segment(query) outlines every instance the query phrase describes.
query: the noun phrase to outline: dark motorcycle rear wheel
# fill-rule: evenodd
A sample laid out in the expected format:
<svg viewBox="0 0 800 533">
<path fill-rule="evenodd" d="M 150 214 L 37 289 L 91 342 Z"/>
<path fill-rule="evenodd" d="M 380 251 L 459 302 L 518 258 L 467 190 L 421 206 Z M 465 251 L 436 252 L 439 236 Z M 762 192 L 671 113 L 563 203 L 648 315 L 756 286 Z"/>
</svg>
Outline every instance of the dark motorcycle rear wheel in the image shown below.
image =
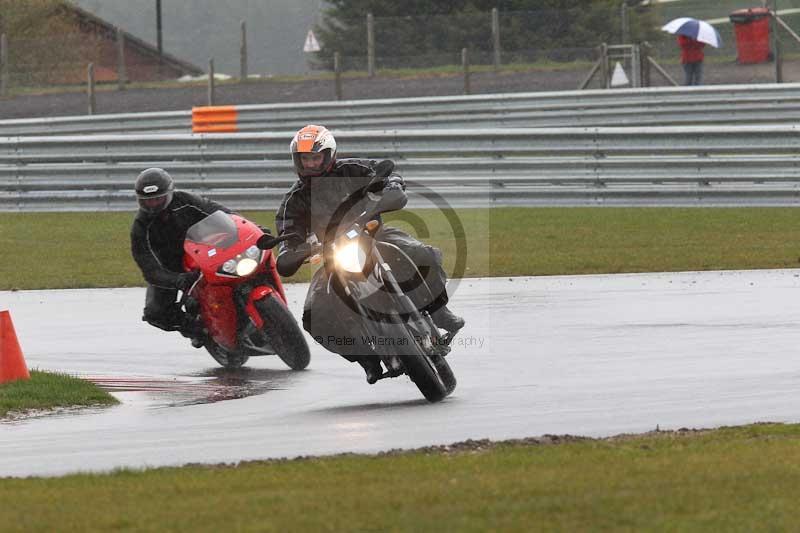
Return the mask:
<svg viewBox="0 0 800 533">
<path fill-rule="evenodd" d="M 263 331 L 276 354 L 293 370 L 304 370 L 310 362 L 310 351 L 302 331 L 294 317 L 278 296 L 270 295 L 253 303 L 264 321 Z"/>
</svg>

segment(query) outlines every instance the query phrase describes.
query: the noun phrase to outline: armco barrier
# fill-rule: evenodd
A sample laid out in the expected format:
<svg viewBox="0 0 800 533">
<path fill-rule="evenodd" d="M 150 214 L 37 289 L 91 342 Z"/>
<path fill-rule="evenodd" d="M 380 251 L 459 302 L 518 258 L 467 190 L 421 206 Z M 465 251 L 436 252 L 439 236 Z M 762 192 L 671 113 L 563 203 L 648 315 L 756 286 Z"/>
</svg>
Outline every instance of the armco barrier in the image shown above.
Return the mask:
<svg viewBox="0 0 800 533">
<path fill-rule="evenodd" d="M 410 185 L 411 205 L 421 207 L 426 193 L 440 194 L 451 206 L 548 205 L 795 205 L 800 197 L 800 126 L 722 126 L 716 127 L 508 129 L 369 131 L 336 132 L 342 158 L 350 154 L 395 160 Z M 277 133 L 246 134 L 118 135 L 0 138 L 0 211 L 129 210 L 135 206 L 130 187 L 138 171 L 150 166 L 161 166 L 173 174 L 181 187 L 219 199 L 237 208 L 275 209 L 281 197 L 295 180 L 286 148 L 293 131 Z"/>
<path fill-rule="evenodd" d="M 800 84 L 773 84 L 606 90 L 522 93 L 281 104 L 202 107 L 187 111 L 0 120 L 0 136 L 94 134 L 189 133 L 194 127 L 209 131 L 226 131 L 255 132 L 296 130 L 309 123 L 322 124 L 334 129 L 360 130 L 365 129 L 511 127 L 597 127 L 667 125 L 758 124 L 777 124 L 796 123 L 800 118 Z"/>
</svg>

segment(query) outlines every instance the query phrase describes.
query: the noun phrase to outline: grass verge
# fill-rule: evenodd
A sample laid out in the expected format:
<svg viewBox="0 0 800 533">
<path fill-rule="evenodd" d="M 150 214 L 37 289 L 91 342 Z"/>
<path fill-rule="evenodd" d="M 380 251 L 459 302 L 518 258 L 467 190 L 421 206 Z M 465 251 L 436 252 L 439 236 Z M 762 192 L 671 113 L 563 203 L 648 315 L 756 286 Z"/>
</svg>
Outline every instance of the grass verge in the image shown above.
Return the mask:
<svg viewBox="0 0 800 533">
<path fill-rule="evenodd" d="M 375 72 L 379 78 L 413 79 L 458 76 L 463 76 L 463 68 L 458 59 L 459 55 L 454 53 L 452 58 L 457 64 L 428 67 L 406 68 L 381 68 Z M 259 84 L 291 83 L 333 80 L 336 74 L 331 71 L 321 70 L 305 74 L 251 75 L 244 83 L 236 77 L 214 80 L 217 87 L 245 83 L 254 85 Z M 584 71 L 591 67 L 592 62 L 579 60 L 569 61 L 556 61 L 544 59 L 530 62 L 514 62 L 502 64 L 498 71 L 500 75 L 541 71 L 546 72 L 575 70 Z M 72 93 L 85 91 L 85 84 L 50 86 L 13 86 L 9 88 L 9 97 L 45 94 Z M 152 82 L 128 82 L 125 87 L 130 90 L 143 89 L 170 89 L 207 87 L 207 80 L 182 81 L 172 80 Z M 347 70 L 340 73 L 343 80 L 364 80 L 370 78 L 367 70 Z M 110 92 L 118 90 L 118 83 L 114 81 L 96 83 L 96 92 Z M 493 64 L 472 64 L 469 69 L 473 73 L 495 72 Z"/>
<path fill-rule="evenodd" d="M 496 444 L 481 443 L 375 456 L 343 456 L 285 461 L 253 462 L 235 466 L 168 468 L 139 471 L 120 471 L 105 475 L 75 475 L 52 479 L 4 479 L 0 484 L 0 500 L 12 504 L 0 506 L 0 518 L 4 531 L 99 531 L 120 530 L 155 531 L 314 531 L 391 530 L 414 531 L 550 531 L 627 530 L 719 531 L 790 530 L 796 529 L 796 502 L 800 494 L 800 426 L 770 424 L 721 429 L 707 432 L 680 431 L 607 439 L 548 438 Z"/>
<path fill-rule="evenodd" d="M 798 239 L 800 223 L 796 208 L 505 208 L 456 210 L 456 228 L 437 210 L 402 211 L 386 216 L 387 221 L 442 249 L 449 275 L 483 276 L 548 275 L 667 271 L 783 268 L 800 266 Z M 0 290 L 23 289 L 142 286 L 143 280 L 129 252 L 129 229 L 133 215 L 129 213 L 1 213 L 0 218 L 0 246 L 6 260 L 0 263 Z M 244 214 L 260 224 L 274 227 L 274 213 L 265 211 Z M 308 281 L 314 268 L 306 267 L 288 281 Z"/>
<path fill-rule="evenodd" d="M 54 373 L 32 370 L 30 380 L 19 380 L 0 384 L 0 419 L 12 413 L 34 410 L 45 410 L 60 407 L 69 407 L 103 405 L 112 405 L 118 403 L 115 398 L 92 383 L 75 377 L 60 373 Z"/>
</svg>

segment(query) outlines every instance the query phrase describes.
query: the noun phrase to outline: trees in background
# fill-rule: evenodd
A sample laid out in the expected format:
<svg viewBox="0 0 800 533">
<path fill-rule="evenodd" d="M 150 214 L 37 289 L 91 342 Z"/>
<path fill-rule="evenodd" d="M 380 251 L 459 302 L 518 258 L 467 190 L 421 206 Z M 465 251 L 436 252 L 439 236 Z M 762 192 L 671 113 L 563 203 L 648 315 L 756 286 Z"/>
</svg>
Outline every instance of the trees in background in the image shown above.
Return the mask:
<svg viewBox="0 0 800 533">
<path fill-rule="evenodd" d="M 320 58 L 328 58 L 337 50 L 344 56 L 366 56 L 366 13 L 373 13 L 377 57 L 391 57 L 434 55 L 447 55 L 452 57 L 465 47 L 472 53 L 492 53 L 491 9 L 496 7 L 499 11 L 501 34 L 501 48 L 505 51 L 590 49 L 604 42 L 619 43 L 621 28 L 621 0 L 404 0 L 328 0 L 330 8 L 326 10 L 324 21 L 316 31 L 321 44 Z M 632 42 L 655 38 L 656 28 L 651 7 L 630 7 L 630 32 Z"/>
<path fill-rule="evenodd" d="M 72 12 L 64 8 L 64 0 L 0 0 L 0 33 L 5 33 L 8 45 L 7 56 L 14 82 L 21 85 L 40 83 L 60 78 L 61 74 L 74 63 L 80 61 L 85 69 L 82 59 L 94 45 L 86 36 L 79 33 L 77 23 Z"/>
</svg>

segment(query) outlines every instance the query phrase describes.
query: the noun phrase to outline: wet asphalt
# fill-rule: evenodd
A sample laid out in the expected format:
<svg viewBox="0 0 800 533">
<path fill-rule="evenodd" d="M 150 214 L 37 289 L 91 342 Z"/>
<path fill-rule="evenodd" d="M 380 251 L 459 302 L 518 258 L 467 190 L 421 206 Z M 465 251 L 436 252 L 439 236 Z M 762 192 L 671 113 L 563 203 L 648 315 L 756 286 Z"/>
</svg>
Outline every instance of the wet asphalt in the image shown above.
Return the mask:
<svg viewBox="0 0 800 533">
<path fill-rule="evenodd" d="M 367 453 L 456 442 L 472 438 L 504 439 L 562 433 L 598 437 L 656 429 L 703 428 L 767 421 L 800 422 L 800 326 L 800 270 L 759 271 L 467 279 L 451 287 L 454 309 L 468 320 L 449 359 L 460 384 L 452 396 L 438 404 L 428 404 L 408 379 L 400 378 L 367 385 L 360 368 L 316 346 L 310 338 L 313 359 L 307 371 L 291 372 L 277 357 L 253 358 L 243 370 L 223 371 L 204 351 L 193 349 L 182 337 L 157 330 L 140 321 L 144 289 L 72 290 L 0 292 L 0 309 L 9 309 L 29 368 L 70 372 L 95 381 L 123 401 L 118 407 L 64 412 L 0 422 L 0 476 L 59 475 L 76 472 L 203 463 L 234 463 L 244 460 L 357 452 Z M 286 287 L 292 311 L 299 316 L 307 284 L 293 284 Z"/>
</svg>

